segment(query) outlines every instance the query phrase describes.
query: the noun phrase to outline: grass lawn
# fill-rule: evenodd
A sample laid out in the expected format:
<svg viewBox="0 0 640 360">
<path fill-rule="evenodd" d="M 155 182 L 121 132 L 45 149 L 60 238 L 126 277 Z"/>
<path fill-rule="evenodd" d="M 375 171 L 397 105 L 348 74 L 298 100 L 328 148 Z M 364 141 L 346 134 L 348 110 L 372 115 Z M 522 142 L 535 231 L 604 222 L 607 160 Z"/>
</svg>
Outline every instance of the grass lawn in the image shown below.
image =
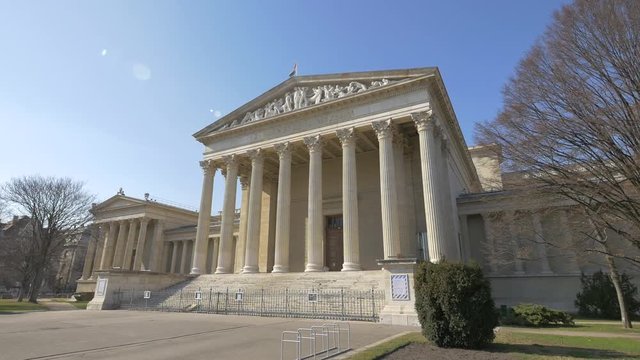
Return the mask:
<svg viewBox="0 0 640 360">
<path fill-rule="evenodd" d="M 640 335 L 640 324 L 634 322 L 633 324 L 634 328 L 630 329 L 624 329 L 620 324 L 598 323 L 590 323 L 586 324 L 577 322 L 575 326 L 556 326 L 544 328 L 522 327 L 504 326 L 503 329 L 508 330 L 512 328 L 515 329 L 525 329 L 543 332 L 546 330 L 556 330 L 576 332 L 600 332 L 616 334 L 621 334 Z"/>
<path fill-rule="evenodd" d="M 47 308 L 39 304 L 30 303 L 26 301 L 18 302 L 13 299 L 0 299 L 0 314 L 5 313 L 27 312 L 32 311 L 43 311 L 47 310 Z"/>
<path fill-rule="evenodd" d="M 566 336 L 510 332 L 508 328 L 502 328 L 498 333 L 494 342 L 490 347 L 481 351 L 485 357 L 491 357 L 491 353 L 507 353 L 517 359 L 556 359 L 589 358 L 607 359 L 611 358 L 640 359 L 640 340 L 629 338 L 613 338 L 580 336 L 578 330 L 575 336 Z M 400 337 L 384 343 L 352 356 L 349 360 L 373 360 L 403 347 L 410 343 L 429 343 L 418 331 Z M 620 333 L 614 324 L 611 328 L 598 324 L 581 331 L 590 331 Z M 439 349 L 442 355 L 448 352 L 454 353 L 456 349 Z M 429 350 L 425 347 L 425 358 L 430 358 Z M 568 330 L 568 328 L 553 328 L 557 329 Z M 580 329 L 574 326 L 573 330 Z"/>
<path fill-rule="evenodd" d="M 70 302 L 72 305 L 79 309 L 86 309 L 87 305 L 89 301 L 77 301 L 75 302 Z"/>
</svg>

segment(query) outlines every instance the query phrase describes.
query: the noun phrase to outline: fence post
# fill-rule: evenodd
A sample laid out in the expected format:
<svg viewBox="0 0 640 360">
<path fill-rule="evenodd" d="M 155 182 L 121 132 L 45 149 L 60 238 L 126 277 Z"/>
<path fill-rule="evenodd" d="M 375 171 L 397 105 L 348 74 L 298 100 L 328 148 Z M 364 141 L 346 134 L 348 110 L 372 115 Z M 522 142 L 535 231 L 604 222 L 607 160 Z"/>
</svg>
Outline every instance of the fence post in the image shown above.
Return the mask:
<svg viewBox="0 0 640 360">
<path fill-rule="evenodd" d="M 182 310 L 182 303 L 183 289 L 180 290 L 179 302 L 178 311 L 181 312 Z"/>
<path fill-rule="evenodd" d="M 288 318 L 289 316 L 289 303 L 288 288 L 285 288 L 285 317 Z"/>
<path fill-rule="evenodd" d="M 208 313 L 211 313 L 211 309 L 212 293 L 212 288 L 210 288 L 209 301 L 208 309 Z"/>
<path fill-rule="evenodd" d="M 374 288 L 372 287 L 371 291 L 372 309 L 372 319 L 375 323 L 376 318 L 375 309 L 375 303 Z"/>
<path fill-rule="evenodd" d="M 130 306 L 132 307 L 134 294 L 135 293 L 135 289 L 132 289 L 131 292 L 130 302 Z"/>
<path fill-rule="evenodd" d="M 264 297 L 264 288 L 261 288 L 261 297 L 260 312 L 260 316 L 263 316 Z"/>
<path fill-rule="evenodd" d="M 227 286 L 226 290 L 225 305 L 225 314 L 228 314 L 228 306 L 229 290 Z"/>
</svg>

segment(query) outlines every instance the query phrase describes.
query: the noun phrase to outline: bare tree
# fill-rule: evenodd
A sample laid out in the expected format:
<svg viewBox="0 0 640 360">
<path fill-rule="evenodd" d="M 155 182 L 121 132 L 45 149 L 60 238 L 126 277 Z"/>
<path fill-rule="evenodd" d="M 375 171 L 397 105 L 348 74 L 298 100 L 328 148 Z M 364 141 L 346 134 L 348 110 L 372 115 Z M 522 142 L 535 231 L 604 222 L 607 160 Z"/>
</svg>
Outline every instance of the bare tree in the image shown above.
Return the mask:
<svg viewBox="0 0 640 360">
<path fill-rule="evenodd" d="M 564 196 L 580 206 L 600 237 L 600 243 L 609 244 L 602 236 L 607 231 L 613 232 L 637 249 L 640 249 L 640 112 L 640 2 L 635 0 L 578 0 L 564 7 L 554 15 L 554 21 L 517 67 L 516 73 L 504 88 L 504 108 L 496 119 L 479 125 L 476 130 L 477 141 L 501 145 L 507 170 L 523 172 L 531 185 L 539 191 Z M 616 251 L 606 246 L 592 247 L 591 251 L 618 258 L 640 265 L 640 257 Z M 615 277 L 617 273 L 615 266 L 609 268 L 614 284 L 619 283 Z"/>
<path fill-rule="evenodd" d="M 23 234 L 11 248 L 13 250 L 14 262 L 21 267 L 22 281 L 22 294 L 27 290 L 30 302 L 36 302 L 44 278 L 50 267 L 58 258 L 66 239 L 77 234 L 90 219 L 89 209 L 95 197 L 87 193 L 84 189 L 83 183 L 74 181 L 68 178 L 59 178 L 35 176 L 11 179 L 2 187 L 0 197 L 17 210 L 30 218 L 29 233 Z"/>
</svg>

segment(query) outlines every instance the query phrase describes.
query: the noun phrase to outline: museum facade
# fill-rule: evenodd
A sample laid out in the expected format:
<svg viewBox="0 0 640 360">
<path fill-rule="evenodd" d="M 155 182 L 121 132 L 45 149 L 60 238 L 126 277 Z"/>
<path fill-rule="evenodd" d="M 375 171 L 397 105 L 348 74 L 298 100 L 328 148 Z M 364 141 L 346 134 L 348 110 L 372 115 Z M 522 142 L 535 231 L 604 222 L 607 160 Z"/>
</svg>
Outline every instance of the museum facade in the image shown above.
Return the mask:
<svg viewBox="0 0 640 360">
<path fill-rule="evenodd" d="M 572 310 L 581 271 L 588 271 L 589 265 L 569 250 L 548 249 L 542 241 L 534 241 L 544 234 L 571 239 L 570 227 L 554 226 L 571 220 L 570 205 L 558 201 L 537 205 L 525 204 L 508 191 L 508 178 L 501 173 L 499 151 L 491 146 L 468 148 L 437 67 L 402 70 L 378 71 L 292 77 L 193 135 L 204 147 L 201 165 L 203 176 L 200 210 L 195 212 L 159 202 L 129 197 L 122 192 L 94 207 L 96 238 L 89 246 L 83 274 L 77 291 L 94 291 L 98 279 L 116 277 L 130 285 L 161 288 L 186 279 L 203 277 L 232 279 L 240 285 L 256 273 L 316 273 L 314 279 L 337 271 L 345 275 L 367 271 L 409 274 L 412 280 L 412 264 L 419 260 L 476 262 L 482 265 L 492 281 L 496 303 L 511 305 L 520 302 L 535 302 Z M 219 170 L 225 177 L 222 210 L 218 216 L 211 216 L 214 176 Z M 164 280 L 136 282 L 130 279 L 151 274 L 167 274 Z M 525 258 L 518 255 L 523 247 L 537 256 Z M 392 292 L 384 275 L 379 287 Z M 238 190 L 242 200 L 238 210 L 235 203 Z M 395 307 L 395 313 L 409 310 Z"/>
</svg>

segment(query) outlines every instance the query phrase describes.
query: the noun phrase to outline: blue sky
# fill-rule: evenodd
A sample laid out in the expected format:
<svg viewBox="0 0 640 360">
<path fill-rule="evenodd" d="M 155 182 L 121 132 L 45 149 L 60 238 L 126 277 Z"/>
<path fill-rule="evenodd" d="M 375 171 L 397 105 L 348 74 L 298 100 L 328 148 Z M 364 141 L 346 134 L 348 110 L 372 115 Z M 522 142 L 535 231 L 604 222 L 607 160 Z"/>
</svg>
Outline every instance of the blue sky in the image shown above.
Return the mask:
<svg viewBox="0 0 640 360">
<path fill-rule="evenodd" d="M 190 135 L 287 78 L 293 64 L 298 62 L 300 75 L 432 66 L 439 66 L 468 145 L 473 145 L 473 123 L 493 118 L 502 104 L 501 90 L 517 64 L 552 19 L 552 13 L 568 1 L 535 0 L 437 1 L 172 1 L 164 0 L 60 1 L 0 0 L 0 184 L 14 177 L 33 174 L 65 176 L 86 182 L 87 189 L 103 200 L 111 196 L 122 186 L 128 196 L 142 197 L 145 191 L 158 198 L 198 208 L 202 178 L 198 164 L 203 149 Z M 217 174 L 214 187 L 214 211 L 221 209 L 223 179 Z"/>
</svg>

